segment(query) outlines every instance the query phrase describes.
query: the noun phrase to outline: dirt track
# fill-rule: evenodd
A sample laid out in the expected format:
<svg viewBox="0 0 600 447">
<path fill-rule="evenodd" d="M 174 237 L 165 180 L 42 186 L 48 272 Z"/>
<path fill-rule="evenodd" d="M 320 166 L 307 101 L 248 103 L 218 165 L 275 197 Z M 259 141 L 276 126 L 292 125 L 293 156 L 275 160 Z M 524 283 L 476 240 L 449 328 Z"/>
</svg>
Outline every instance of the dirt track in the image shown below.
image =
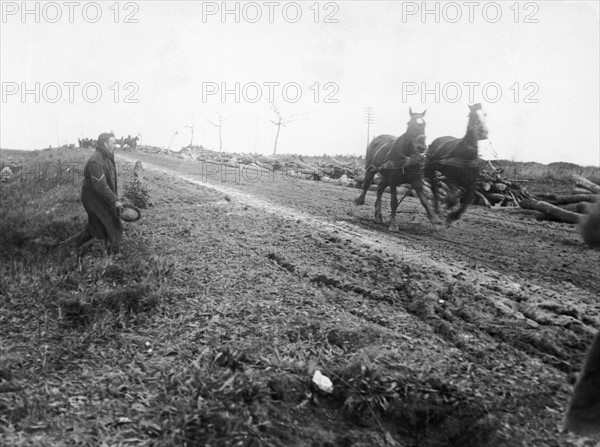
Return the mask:
<svg viewBox="0 0 600 447">
<path fill-rule="evenodd" d="M 407 197 L 399 207 L 399 233 L 392 233 L 372 220 L 374 193 L 369 193 L 365 207 L 354 207 L 353 202 L 359 191 L 338 186 L 263 174 L 256 182 L 256 176 L 231 169 L 226 176 L 214 167 L 169 157 L 135 153 L 119 156 L 125 161 L 143 160 L 146 170 L 168 180 L 149 185 L 152 192 L 163 200 L 173 200 L 181 187 L 199 198 L 199 202 L 187 201 L 186 207 L 210 207 L 214 221 L 207 232 L 222 227 L 219 237 L 225 246 L 256 250 L 280 267 L 280 278 L 294 293 L 310 284 L 326 291 L 322 305 L 334 319 L 336 312 L 352 315 L 359 325 L 371 325 L 389 334 L 383 346 L 396 352 L 409 364 L 432 365 L 461 373 L 459 380 L 468 388 L 493 389 L 496 394 L 506 393 L 506 407 L 494 409 L 524 431 L 554 438 L 570 388 L 565 375 L 578 370 L 585 350 L 597 329 L 600 314 L 598 269 L 600 254 L 584 247 L 574 226 L 536 221 L 533 217 L 502 211 L 471 207 L 463 219 L 445 231 L 432 229 L 418 200 Z M 354 342 L 357 348 L 368 345 L 370 336 Z M 244 263 L 240 263 L 240 277 L 247 277 Z"/>
<path fill-rule="evenodd" d="M 143 159 L 150 168 L 159 166 L 192 182 L 236 197 L 239 202 L 280 216 L 303 221 L 317 228 L 346 235 L 356 241 L 365 242 L 385 251 L 391 256 L 408 258 L 423 265 L 460 272 L 477 282 L 486 278 L 506 283 L 519 283 L 522 290 L 533 289 L 527 294 L 540 295 L 538 289 L 556 300 L 556 293 L 563 295 L 561 301 L 578 307 L 592 319 L 599 317 L 600 307 L 593 298 L 600 294 L 597 262 L 600 258 L 598 253 L 585 248 L 575 226 L 557 223 L 536 221 L 532 216 L 515 213 L 509 208 L 486 209 L 481 207 L 471 207 L 465 217 L 450 228 L 437 232 L 427 221 L 424 211 L 417 199 L 408 196 L 399 207 L 400 232 L 392 233 L 384 226 L 376 224 L 373 219 L 374 192 L 370 192 L 365 206 L 357 207 L 351 202 L 359 194 L 357 190 L 324 183 L 293 179 L 283 179 L 281 175 L 263 174 L 254 182 L 255 174 L 236 171 L 232 168 L 228 172 L 203 167 L 202 163 L 136 153 L 136 159 Z M 389 201 L 386 194 L 384 201 L 389 214 Z"/>
</svg>

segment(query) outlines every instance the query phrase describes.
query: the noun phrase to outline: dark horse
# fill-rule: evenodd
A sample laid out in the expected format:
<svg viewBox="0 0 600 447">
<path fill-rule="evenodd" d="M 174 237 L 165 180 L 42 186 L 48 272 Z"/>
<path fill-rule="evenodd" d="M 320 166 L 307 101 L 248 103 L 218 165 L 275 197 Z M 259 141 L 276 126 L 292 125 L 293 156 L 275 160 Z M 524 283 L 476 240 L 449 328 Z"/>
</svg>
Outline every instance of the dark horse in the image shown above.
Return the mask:
<svg viewBox="0 0 600 447">
<path fill-rule="evenodd" d="M 127 138 L 123 138 L 123 148 L 128 147 L 131 149 L 136 149 L 138 140 L 139 140 L 139 137 L 137 136 L 134 138 L 132 138 L 129 134 Z"/>
<path fill-rule="evenodd" d="M 96 140 L 87 138 L 82 138 L 84 139 L 78 139 L 80 149 L 81 148 L 86 148 L 90 147 L 94 148 L 96 145 Z"/>
<path fill-rule="evenodd" d="M 428 148 L 425 167 L 425 175 L 431 186 L 433 196 L 435 212 L 439 214 L 439 186 L 436 177 L 436 170 L 446 178 L 445 182 L 450 189 L 450 196 L 449 207 L 453 207 L 456 203 L 455 195 L 457 186 L 463 188 L 465 192 L 460 200 L 460 205 L 457 209 L 450 211 L 446 218 L 447 226 L 460 218 L 474 198 L 476 191 L 477 182 L 480 172 L 480 161 L 478 157 L 478 141 L 487 138 L 488 130 L 485 122 L 486 116 L 479 103 L 471 106 L 466 134 L 462 139 L 446 136 L 435 139 Z"/>
<path fill-rule="evenodd" d="M 426 111 L 422 113 L 414 113 L 409 108 L 410 119 L 407 125 L 407 131 L 399 137 L 388 135 L 381 135 L 373 139 L 367 148 L 365 164 L 366 171 L 361 194 L 355 201 L 355 205 L 363 205 L 365 196 L 374 177 L 377 172 L 381 173 L 382 181 L 377 188 L 377 197 L 375 205 L 375 220 L 379 223 L 383 223 L 381 211 L 381 198 L 386 187 L 390 186 L 391 200 L 390 231 L 398 231 L 398 226 L 395 218 L 398 202 L 396 187 L 402 184 L 411 184 L 426 211 L 430 221 L 436 224 L 440 222 L 438 217 L 431 208 L 424 194 L 422 183 L 424 159 L 423 154 L 426 148 L 425 141 L 425 123 L 424 118 Z"/>
</svg>

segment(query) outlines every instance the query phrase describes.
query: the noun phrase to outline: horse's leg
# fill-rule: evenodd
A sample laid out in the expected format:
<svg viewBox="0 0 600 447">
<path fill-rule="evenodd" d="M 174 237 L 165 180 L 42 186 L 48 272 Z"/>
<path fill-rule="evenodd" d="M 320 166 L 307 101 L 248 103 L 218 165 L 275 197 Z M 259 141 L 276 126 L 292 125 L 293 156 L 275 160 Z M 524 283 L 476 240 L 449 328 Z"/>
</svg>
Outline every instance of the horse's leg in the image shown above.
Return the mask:
<svg viewBox="0 0 600 447">
<path fill-rule="evenodd" d="M 453 222 L 459 219 L 460 217 L 466 210 L 475 197 L 476 189 L 477 184 L 474 182 L 466 188 L 463 196 L 460 201 L 460 206 L 456 210 L 449 213 L 447 217 L 446 222 L 448 226 Z"/>
<path fill-rule="evenodd" d="M 382 196 L 384 191 L 388 185 L 387 179 L 384 177 L 378 187 L 377 192 L 377 196 L 375 204 L 375 221 L 380 224 L 384 222 L 383 221 L 381 210 L 381 206 Z"/>
<path fill-rule="evenodd" d="M 457 189 L 456 187 L 453 183 L 449 182 L 447 183 L 448 189 L 448 196 L 446 201 L 447 207 L 447 209 L 450 209 L 454 207 L 458 202 L 457 193 Z"/>
<path fill-rule="evenodd" d="M 465 189 L 464 194 L 460 201 L 460 205 L 457 210 L 449 214 L 447 220 L 448 226 L 452 222 L 459 219 L 473 201 L 474 200 L 477 187 L 477 182 L 479 178 L 480 172 L 478 167 L 470 167 L 460 171 L 457 176 L 458 179 L 461 179 L 459 184 Z"/>
<path fill-rule="evenodd" d="M 422 180 L 423 179 L 419 178 L 411 184 L 423 206 L 425 209 L 428 217 L 430 221 L 433 225 L 441 225 L 442 223 L 438 216 L 431 207 L 425 195 L 423 188 Z"/>
<path fill-rule="evenodd" d="M 439 208 L 438 185 L 436 180 L 435 175 L 436 170 L 433 164 L 429 165 L 426 165 L 425 170 L 425 175 L 429 183 L 433 198 L 434 208 L 436 215 L 440 212 Z"/>
<path fill-rule="evenodd" d="M 391 212 L 390 217 L 389 230 L 394 232 L 398 232 L 398 225 L 395 218 L 398 205 L 397 186 L 396 182 L 392 181 L 389 186 L 390 186 L 390 193 L 391 197 L 390 202 Z"/>
<path fill-rule="evenodd" d="M 365 173 L 365 177 L 363 181 L 362 191 L 360 195 L 355 201 L 355 205 L 359 206 L 364 204 L 366 194 L 369 188 L 370 184 L 371 184 L 376 172 L 376 170 L 368 168 Z"/>
</svg>

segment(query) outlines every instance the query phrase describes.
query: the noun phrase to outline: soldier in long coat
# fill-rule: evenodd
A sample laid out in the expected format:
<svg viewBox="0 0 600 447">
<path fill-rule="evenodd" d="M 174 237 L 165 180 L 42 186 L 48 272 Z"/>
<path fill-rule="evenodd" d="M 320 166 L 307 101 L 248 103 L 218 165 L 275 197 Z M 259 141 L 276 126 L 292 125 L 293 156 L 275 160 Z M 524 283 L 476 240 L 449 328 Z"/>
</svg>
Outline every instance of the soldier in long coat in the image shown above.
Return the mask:
<svg viewBox="0 0 600 447">
<path fill-rule="evenodd" d="M 77 237 L 77 248 L 94 238 L 98 238 L 104 240 L 108 254 L 118 253 L 123 230 L 121 221 L 118 214 L 123 205 L 118 199 L 117 192 L 117 173 L 114 158 L 114 152 L 116 144 L 116 140 L 113 134 L 103 133 L 98 137 L 95 152 L 88 161 L 84 170 L 84 179 L 81 198 L 82 203 L 88 215 L 88 223 Z"/>
</svg>

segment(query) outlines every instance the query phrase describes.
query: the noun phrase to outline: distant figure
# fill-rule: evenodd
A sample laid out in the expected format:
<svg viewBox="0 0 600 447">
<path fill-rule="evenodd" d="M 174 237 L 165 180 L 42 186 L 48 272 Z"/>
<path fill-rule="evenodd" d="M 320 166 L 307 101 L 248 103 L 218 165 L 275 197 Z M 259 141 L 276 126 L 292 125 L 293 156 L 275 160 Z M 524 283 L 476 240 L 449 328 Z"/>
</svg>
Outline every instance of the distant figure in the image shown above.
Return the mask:
<svg viewBox="0 0 600 447">
<path fill-rule="evenodd" d="M 88 223 L 76 239 L 78 248 L 93 238 L 98 238 L 104 240 L 107 254 L 119 253 L 119 246 L 122 236 L 122 224 L 118 214 L 123 205 L 118 199 L 117 192 L 117 173 L 114 159 L 115 141 L 114 135 L 109 133 L 102 133 L 98 138 L 95 152 L 88 161 L 84 170 L 84 179 L 81 198 L 82 203 L 88 215 Z"/>
<path fill-rule="evenodd" d="M 582 435 L 600 434 L 600 331 L 596 336 L 586 357 L 580 377 L 575 387 L 570 401 L 567 410 L 563 426 L 563 431 L 570 431 Z"/>
<path fill-rule="evenodd" d="M 600 200 L 598 200 L 588 208 L 587 215 L 581 218 L 580 223 L 580 233 L 584 242 L 589 246 L 598 250 L 600 250 Z"/>
</svg>

